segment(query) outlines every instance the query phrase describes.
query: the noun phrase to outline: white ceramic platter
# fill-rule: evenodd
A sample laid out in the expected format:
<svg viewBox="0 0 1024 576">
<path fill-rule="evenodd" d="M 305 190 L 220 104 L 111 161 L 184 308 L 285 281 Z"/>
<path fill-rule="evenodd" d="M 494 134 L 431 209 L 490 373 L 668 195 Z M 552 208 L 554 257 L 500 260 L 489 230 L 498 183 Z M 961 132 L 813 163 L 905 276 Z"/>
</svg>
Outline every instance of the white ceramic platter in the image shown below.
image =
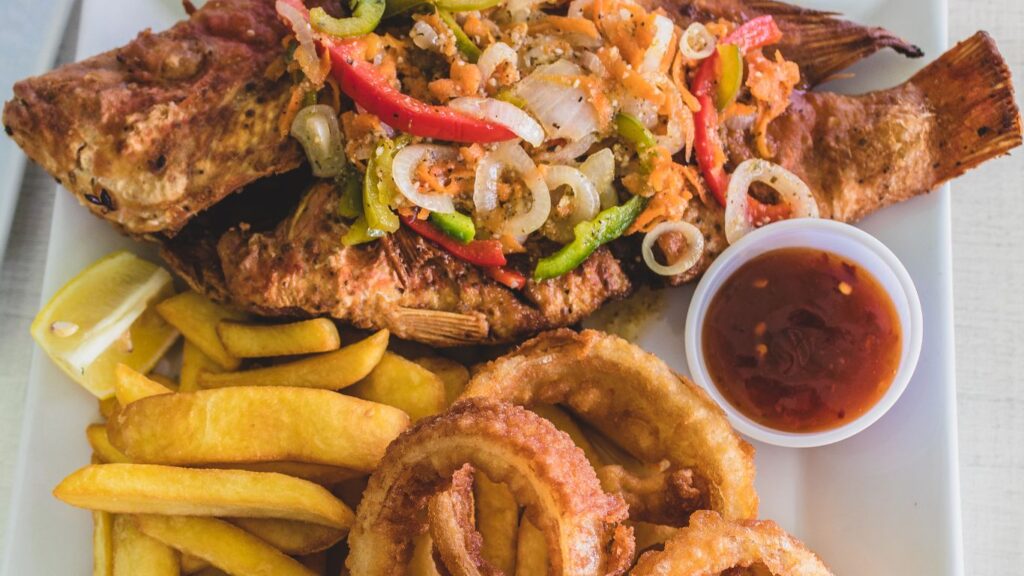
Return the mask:
<svg viewBox="0 0 1024 576">
<path fill-rule="evenodd" d="M 764 517 L 772 518 L 804 540 L 843 576 L 961 575 L 963 570 L 957 456 L 953 340 L 950 235 L 948 188 L 886 210 L 862 223 L 862 227 L 885 243 L 905 263 L 920 293 L 925 319 L 925 338 L 918 370 L 902 399 L 882 420 L 857 437 L 826 448 L 799 451 L 758 445 L 758 484 Z M 34 355 L 3 567 L 5 576 L 90 574 L 91 515 L 56 502 L 50 491 L 66 475 L 88 462 L 90 453 L 83 432 L 87 424 L 99 419 L 95 400 L 66 378 L 37 349 Z M 60 190 L 57 195 L 42 301 L 90 262 L 117 248 L 147 250 L 117 235 L 109 226 L 79 207 L 68 193 Z M 946 3 L 942 0 L 801 0 L 809 6 L 843 12 L 856 21 L 885 26 L 924 48 L 929 62 L 946 47 Z M 86 57 L 124 43 L 146 26 L 164 29 L 183 14 L 175 0 L 84 0 L 78 54 Z M 686 373 L 683 339 L 684 318 L 692 288 L 672 292 L 662 318 L 645 326 L 638 342 Z M 850 91 L 885 87 L 904 80 L 925 63 L 883 53 L 856 67 L 858 78 L 844 81 L 839 88 Z"/>
</svg>

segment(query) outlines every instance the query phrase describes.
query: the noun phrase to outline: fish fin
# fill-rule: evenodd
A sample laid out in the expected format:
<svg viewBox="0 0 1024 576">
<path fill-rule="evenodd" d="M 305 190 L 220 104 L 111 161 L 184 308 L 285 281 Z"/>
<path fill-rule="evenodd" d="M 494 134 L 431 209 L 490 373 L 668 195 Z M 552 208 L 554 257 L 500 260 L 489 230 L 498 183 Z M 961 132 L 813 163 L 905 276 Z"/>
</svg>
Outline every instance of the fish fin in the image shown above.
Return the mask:
<svg viewBox="0 0 1024 576">
<path fill-rule="evenodd" d="M 746 0 L 745 5 L 758 13 L 773 15 L 784 35 L 779 47 L 784 57 L 800 65 L 802 87 L 812 87 L 820 84 L 844 69 L 882 49 L 891 48 L 899 53 L 912 58 L 923 57 L 923 50 L 882 28 L 864 26 L 840 19 L 836 14 L 791 5 L 773 0 Z"/>
<path fill-rule="evenodd" d="M 909 82 L 922 91 L 937 120 L 939 146 L 943 152 L 933 166 L 934 187 L 956 177 L 988 160 L 1002 156 L 1022 143 L 1022 127 L 1020 113 L 1016 104 L 1010 70 L 991 37 L 986 32 L 980 32 L 958 44 L 937 60 L 917 73 Z"/>
<path fill-rule="evenodd" d="M 448 347 L 482 342 L 486 340 L 489 332 L 489 325 L 483 314 L 465 314 L 443 311 L 402 307 L 396 307 L 388 316 L 388 326 L 397 336 L 422 342 L 430 345 Z"/>
</svg>

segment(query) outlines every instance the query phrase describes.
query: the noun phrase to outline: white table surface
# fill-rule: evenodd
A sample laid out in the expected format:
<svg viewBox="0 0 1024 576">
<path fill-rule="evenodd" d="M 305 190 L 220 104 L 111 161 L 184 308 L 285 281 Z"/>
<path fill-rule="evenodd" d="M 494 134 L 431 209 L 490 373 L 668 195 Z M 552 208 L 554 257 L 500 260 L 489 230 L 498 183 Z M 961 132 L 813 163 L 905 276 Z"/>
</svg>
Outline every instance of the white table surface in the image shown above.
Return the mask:
<svg viewBox="0 0 1024 576">
<path fill-rule="evenodd" d="M 1012 157 L 996 161 L 954 183 L 953 208 L 954 273 L 960 454 L 966 561 L 966 573 L 975 576 L 1000 576 L 1024 573 L 1024 384 L 1017 381 L 1024 373 L 1024 352 L 1020 345 L 1024 332 L 1024 150 Z M 53 180 L 34 165 L 25 170 L 13 226 L 0 271 L 0 412 L 0 531 L 5 528 L 32 344 L 27 330 L 38 306 L 53 200 Z M 978 29 L 988 30 L 996 39 L 1024 91 L 1024 0 L 949 0 L 950 41 L 966 38 Z M 57 62 L 67 61 L 77 26 L 77 6 Z M 10 87 L 3 86 L 0 91 L 5 99 Z"/>
</svg>

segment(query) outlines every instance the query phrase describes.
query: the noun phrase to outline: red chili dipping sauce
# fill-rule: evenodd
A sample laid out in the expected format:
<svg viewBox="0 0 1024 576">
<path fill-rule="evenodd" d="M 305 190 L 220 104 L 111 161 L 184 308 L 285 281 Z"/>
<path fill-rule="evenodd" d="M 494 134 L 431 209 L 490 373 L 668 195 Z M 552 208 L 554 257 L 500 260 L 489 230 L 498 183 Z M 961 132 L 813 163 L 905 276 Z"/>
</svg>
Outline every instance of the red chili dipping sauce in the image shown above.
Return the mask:
<svg viewBox="0 0 1024 576">
<path fill-rule="evenodd" d="M 794 248 L 768 252 L 743 265 L 722 286 L 710 304 L 703 327 L 703 353 L 712 379 L 725 398 L 747 417 L 774 429 L 790 432 L 809 432 L 837 428 L 865 413 L 886 393 L 899 367 L 902 346 L 899 317 L 892 300 L 880 283 L 868 271 L 834 254 L 814 249 Z"/>
</svg>

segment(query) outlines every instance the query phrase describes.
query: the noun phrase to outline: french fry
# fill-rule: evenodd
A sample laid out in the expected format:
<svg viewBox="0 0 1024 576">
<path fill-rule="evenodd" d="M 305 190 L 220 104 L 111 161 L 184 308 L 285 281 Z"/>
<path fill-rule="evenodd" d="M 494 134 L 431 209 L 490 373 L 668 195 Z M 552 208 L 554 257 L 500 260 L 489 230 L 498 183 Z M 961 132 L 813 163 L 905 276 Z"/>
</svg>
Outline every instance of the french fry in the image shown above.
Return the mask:
<svg viewBox="0 0 1024 576">
<path fill-rule="evenodd" d="M 476 526 L 483 539 L 481 553 L 484 559 L 507 575 L 515 574 L 519 517 L 519 507 L 511 491 L 504 484 L 491 481 L 485 474 L 477 473 L 474 479 L 474 493 L 476 512 Z"/>
<path fill-rule="evenodd" d="M 293 556 L 300 556 L 317 553 L 329 548 L 339 541 L 346 535 L 347 531 L 303 522 L 272 519 L 229 518 L 228 521 L 253 535 L 258 537 L 286 554 Z"/>
<path fill-rule="evenodd" d="M 253 358 L 313 354 L 337 350 L 340 346 L 340 338 L 336 327 L 330 319 L 318 318 L 289 324 L 265 325 L 223 321 L 217 325 L 217 332 L 228 353 L 239 358 Z"/>
<path fill-rule="evenodd" d="M 446 393 L 446 406 L 453 404 L 463 392 L 469 380 L 469 373 L 466 367 L 455 361 L 442 357 L 424 357 L 414 360 L 414 362 L 436 374 L 443 382 Z"/>
<path fill-rule="evenodd" d="M 178 383 L 177 383 L 169 377 L 161 374 L 153 373 L 146 375 L 149 379 L 160 384 L 173 392 L 178 391 Z"/>
<path fill-rule="evenodd" d="M 106 426 L 102 424 L 94 424 L 87 427 L 86 434 L 88 440 L 95 454 L 99 459 L 101 463 L 127 463 L 131 461 L 126 455 L 111 444 L 108 437 Z"/>
<path fill-rule="evenodd" d="M 409 424 L 409 416 L 396 408 L 319 389 L 275 387 L 238 387 L 150 397 L 127 406 L 107 426 L 112 444 L 137 462 L 185 465 L 223 465 L 234 462 L 247 463 L 274 461 L 303 462 L 336 466 L 362 472 L 373 471 L 387 447 Z"/>
<path fill-rule="evenodd" d="M 530 522 L 524 515 L 520 521 L 517 545 L 516 576 L 531 576 L 548 573 L 548 552 L 544 534 Z"/>
<path fill-rule="evenodd" d="M 138 372 L 124 364 L 118 364 L 115 369 L 115 394 L 119 404 L 123 407 L 143 398 L 165 394 L 174 394 L 172 390 Z"/>
<path fill-rule="evenodd" d="M 530 406 L 530 410 L 551 422 L 558 429 L 568 434 L 576 445 L 582 449 L 588 460 L 595 469 L 605 464 L 598 452 L 575 420 L 561 408 L 555 405 L 538 404 Z"/>
<path fill-rule="evenodd" d="M 216 567 L 212 566 L 206 566 L 194 574 L 197 576 L 230 576 L 230 575 Z"/>
<path fill-rule="evenodd" d="M 379 363 L 363 380 L 345 390 L 346 394 L 395 407 L 407 413 L 414 422 L 420 419 L 443 411 L 445 407 L 445 388 L 441 379 L 432 372 L 415 363 L 390 352 L 385 352 Z"/>
<path fill-rule="evenodd" d="M 353 512 L 321 486 L 299 479 L 277 474 L 230 470 L 193 469 L 141 464 L 102 464 L 86 466 L 67 477 L 54 490 L 55 497 L 73 506 L 119 514 L 151 514 L 272 518 L 301 521 L 347 530 L 354 520 Z"/>
<path fill-rule="evenodd" d="M 257 472 L 274 472 L 307 480 L 325 486 L 331 486 L 355 478 L 364 477 L 368 473 L 335 466 L 302 462 L 276 461 L 262 462 L 238 463 L 205 466 L 204 467 L 246 470 Z"/>
<path fill-rule="evenodd" d="M 220 365 L 208 356 L 200 348 L 186 339 L 183 346 L 182 360 L 182 364 L 179 378 L 180 380 L 179 392 L 191 392 L 199 389 L 198 377 L 199 373 L 204 371 L 214 373 L 224 372 L 224 370 Z"/>
<path fill-rule="evenodd" d="M 349 386 L 364 378 L 380 361 L 388 345 L 389 335 L 388 330 L 381 330 L 368 338 L 335 351 L 269 367 L 237 372 L 213 373 L 201 372 L 198 377 L 200 388 L 217 388 L 247 386 L 287 386 L 338 390 Z"/>
<path fill-rule="evenodd" d="M 99 400 L 99 410 L 101 415 L 105 420 L 109 420 L 116 410 L 120 408 L 115 395 L 108 398 Z"/>
<path fill-rule="evenodd" d="M 157 311 L 167 322 L 179 330 L 185 337 L 226 370 L 234 370 L 240 365 L 240 359 L 229 354 L 217 334 L 216 327 L 221 320 L 245 320 L 245 315 L 214 303 L 205 297 L 194 292 L 184 292 L 157 304 Z"/>
<path fill-rule="evenodd" d="M 184 574 L 191 574 L 198 573 L 211 567 L 208 562 L 198 557 L 187 554 L 181 554 L 180 562 L 181 566 L 181 572 Z"/>
<path fill-rule="evenodd" d="M 112 523 L 113 559 L 113 576 L 180 576 L 180 566 L 178 554 L 171 548 L 139 531 L 131 516 L 115 515 Z"/>
<path fill-rule="evenodd" d="M 135 518 L 140 530 L 149 536 L 177 550 L 203 559 L 230 574 L 263 574 L 279 576 L 316 576 L 301 564 L 254 536 L 237 527 L 218 519 L 195 517 L 140 515 Z"/>
<path fill-rule="evenodd" d="M 113 520 L 113 515 L 107 512 L 97 511 L 92 513 L 93 517 L 93 576 L 113 576 L 113 534 L 112 530 Z"/>
<path fill-rule="evenodd" d="M 440 576 L 435 563 L 433 553 L 433 543 L 429 531 L 418 535 L 414 539 L 413 548 L 413 552 L 406 570 L 407 576 Z"/>
</svg>

